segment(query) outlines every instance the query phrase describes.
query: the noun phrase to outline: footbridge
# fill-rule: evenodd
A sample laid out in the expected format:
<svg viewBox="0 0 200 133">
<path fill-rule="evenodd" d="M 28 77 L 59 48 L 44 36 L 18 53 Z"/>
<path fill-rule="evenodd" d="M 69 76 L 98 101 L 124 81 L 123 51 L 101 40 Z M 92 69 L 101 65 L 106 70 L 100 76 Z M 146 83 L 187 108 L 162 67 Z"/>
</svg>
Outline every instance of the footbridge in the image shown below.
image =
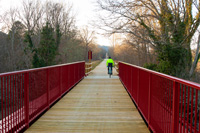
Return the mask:
<svg viewBox="0 0 200 133">
<path fill-rule="evenodd" d="M 163 133 L 199 132 L 200 127 L 199 120 L 199 95 L 200 85 L 195 83 L 167 75 L 152 71 L 136 66 L 122 62 L 116 64 L 118 73 L 114 70 L 113 76 L 110 79 L 107 73 L 106 60 L 105 60 L 93 70 L 86 77 L 85 62 L 79 62 L 29 70 L 7 73 L 0 74 L 1 102 L 1 110 L 0 132 L 4 133 L 9 132 L 85 132 L 90 133 L 97 132 L 116 132 L 145 133 L 150 132 Z"/>
</svg>

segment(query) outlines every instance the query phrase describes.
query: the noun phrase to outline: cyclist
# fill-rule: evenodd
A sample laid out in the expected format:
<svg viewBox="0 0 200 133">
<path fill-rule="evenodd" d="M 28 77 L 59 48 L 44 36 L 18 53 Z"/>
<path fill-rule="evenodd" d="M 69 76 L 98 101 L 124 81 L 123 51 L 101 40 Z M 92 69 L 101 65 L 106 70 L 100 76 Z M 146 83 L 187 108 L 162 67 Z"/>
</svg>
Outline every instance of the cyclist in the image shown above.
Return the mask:
<svg viewBox="0 0 200 133">
<path fill-rule="evenodd" d="M 112 60 L 110 56 L 106 63 L 108 68 L 108 75 L 109 73 L 109 67 L 111 67 L 111 72 L 112 72 L 112 67 L 114 67 L 114 63 L 113 58 Z M 112 74 L 112 73 L 111 73 L 111 74 Z"/>
</svg>

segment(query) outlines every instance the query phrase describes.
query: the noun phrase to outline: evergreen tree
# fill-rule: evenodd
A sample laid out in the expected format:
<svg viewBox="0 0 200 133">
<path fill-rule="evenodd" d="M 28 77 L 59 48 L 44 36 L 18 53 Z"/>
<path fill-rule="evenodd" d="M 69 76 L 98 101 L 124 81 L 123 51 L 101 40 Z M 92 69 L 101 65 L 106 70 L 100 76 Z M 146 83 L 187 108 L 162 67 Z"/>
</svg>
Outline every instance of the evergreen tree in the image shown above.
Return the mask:
<svg viewBox="0 0 200 133">
<path fill-rule="evenodd" d="M 152 47 L 155 51 L 159 61 L 155 64 L 146 64 L 145 66 L 148 68 L 153 68 L 160 72 L 184 78 L 189 78 L 189 71 L 191 67 L 192 62 L 191 45 L 191 41 L 193 36 L 199 26 L 200 22 L 200 5 L 198 1 L 192 0 L 154 0 L 135 0 L 137 1 L 129 0 L 124 1 L 118 0 L 97 0 L 101 8 L 111 13 L 104 18 L 102 17 L 101 19 L 104 25 L 112 29 L 113 30 L 107 30 L 113 33 L 119 32 L 120 33 L 127 33 L 133 35 L 135 38 L 144 41 L 141 43 L 150 43 Z M 145 35 L 142 34 L 145 30 Z"/>
<path fill-rule="evenodd" d="M 168 1 L 164 0 L 162 0 L 161 3 L 161 8 L 158 21 L 160 25 L 160 34 L 159 34 L 144 22 L 144 19 L 143 19 L 139 16 L 140 23 L 147 31 L 150 37 L 156 45 L 156 50 L 158 57 L 158 62 L 157 67 L 153 67 L 157 71 L 168 74 L 176 76 L 183 78 L 188 78 L 189 76 L 189 70 L 191 67 L 192 61 L 192 57 L 190 45 L 192 37 L 197 29 L 200 22 L 199 16 L 200 12 L 196 15 L 198 19 L 192 17 L 192 1 L 186 1 L 187 3 L 185 8 L 186 12 L 185 13 L 185 17 L 181 16 L 179 11 L 178 10 L 174 12 L 171 9 Z M 151 68 L 151 64 L 145 66 L 148 68 Z"/>
<path fill-rule="evenodd" d="M 35 67 L 42 67 L 52 65 L 56 63 L 54 61 L 57 54 L 57 49 L 58 49 L 56 45 L 56 43 L 54 37 L 54 30 L 50 25 L 49 23 L 46 23 L 46 26 L 44 26 L 41 33 L 42 37 L 41 36 L 40 46 L 35 53 L 36 54 L 38 55 L 38 59 L 37 58 L 33 58 L 33 66 Z M 38 65 L 34 66 L 35 60 L 38 60 L 39 63 L 39 66 Z"/>
<path fill-rule="evenodd" d="M 32 64 L 33 68 L 43 67 L 45 66 L 54 65 L 55 63 L 54 61 L 58 52 L 58 46 L 60 38 L 60 36 L 59 38 L 60 33 L 56 36 L 58 39 L 57 43 L 54 38 L 54 30 L 48 22 L 47 22 L 45 26 L 43 28 L 41 34 L 41 39 L 39 45 L 40 46 L 36 48 L 32 40 L 31 35 L 33 35 L 33 32 L 27 32 L 25 35 L 25 42 L 28 43 L 28 47 L 31 51 L 33 54 Z M 25 50 L 27 50 L 26 48 Z"/>
<path fill-rule="evenodd" d="M 58 48 L 60 43 L 62 34 L 61 33 L 59 24 L 57 24 L 56 27 L 56 47 Z"/>
</svg>

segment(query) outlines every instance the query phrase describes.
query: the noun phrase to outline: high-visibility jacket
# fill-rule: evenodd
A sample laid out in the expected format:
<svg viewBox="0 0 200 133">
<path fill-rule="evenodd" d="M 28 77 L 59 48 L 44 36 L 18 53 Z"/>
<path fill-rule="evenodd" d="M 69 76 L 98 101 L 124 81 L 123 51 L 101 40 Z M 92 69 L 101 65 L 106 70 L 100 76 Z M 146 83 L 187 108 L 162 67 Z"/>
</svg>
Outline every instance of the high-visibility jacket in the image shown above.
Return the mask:
<svg viewBox="0 0 200 133">
<path fill-rule="evenodd" d="M 107 67 L 108 65 L 108 63 L 112 63 L 113 68 L 114 67 L 114 63 L 113 59 L 108 59 L 106 63 Z"/>
</svg>

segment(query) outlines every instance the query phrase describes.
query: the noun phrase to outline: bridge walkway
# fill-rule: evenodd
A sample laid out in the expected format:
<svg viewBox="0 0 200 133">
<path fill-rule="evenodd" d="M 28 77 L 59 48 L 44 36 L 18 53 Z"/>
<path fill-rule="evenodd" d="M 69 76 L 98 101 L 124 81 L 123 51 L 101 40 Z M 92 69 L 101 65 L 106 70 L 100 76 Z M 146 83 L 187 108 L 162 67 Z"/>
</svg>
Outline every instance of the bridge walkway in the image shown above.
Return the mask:
<svg viewBox="0 0 200 133">
<path fill-rule="evenodd" d="M 32 125 L 26 132 L 74 132 L 83 132 L 87 133 L 102 132 L 106 132 L 110 133 L 115 132 L 145 133 L 150 132 L 137 110 L 128 94 L 121 83 L 115 71 L 113 77 L 109 78 L 107 74 L 106 61 L 105 60 L 93 70 L 90 75 L 85 78 L 51 108 Z"/>
</svg>

